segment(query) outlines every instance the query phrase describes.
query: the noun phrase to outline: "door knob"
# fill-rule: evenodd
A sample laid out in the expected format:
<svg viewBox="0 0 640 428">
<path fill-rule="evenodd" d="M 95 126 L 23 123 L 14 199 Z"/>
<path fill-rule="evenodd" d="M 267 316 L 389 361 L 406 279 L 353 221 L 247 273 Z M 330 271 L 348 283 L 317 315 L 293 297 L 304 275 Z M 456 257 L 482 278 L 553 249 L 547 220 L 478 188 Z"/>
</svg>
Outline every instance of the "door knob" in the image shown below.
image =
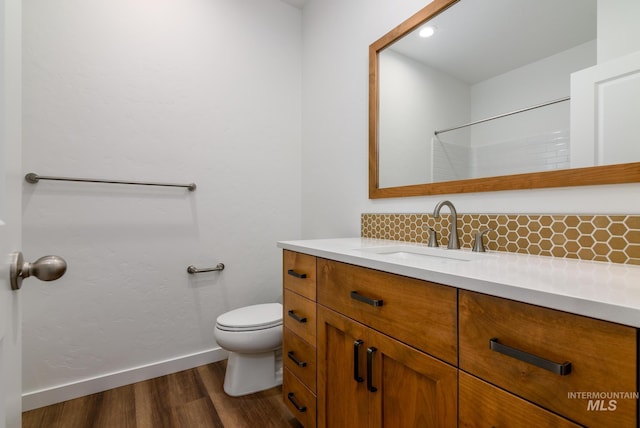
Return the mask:
<svg viewBox="0 0 640 428">
<path fill-rule="evenodd" d="M 67 268 L 67 264 L 65 260 L 58 256 L 48 255 L 40 258 L 33 263 L 25 262 L 21 252 L 15 252 L 11 254 L 10 269 L 10 276 L 11 288 L 18 291 L 22 285 L 22 279 L 34 276 L 43 281 L 53 281 L 63 276 Z"/>
</svg>

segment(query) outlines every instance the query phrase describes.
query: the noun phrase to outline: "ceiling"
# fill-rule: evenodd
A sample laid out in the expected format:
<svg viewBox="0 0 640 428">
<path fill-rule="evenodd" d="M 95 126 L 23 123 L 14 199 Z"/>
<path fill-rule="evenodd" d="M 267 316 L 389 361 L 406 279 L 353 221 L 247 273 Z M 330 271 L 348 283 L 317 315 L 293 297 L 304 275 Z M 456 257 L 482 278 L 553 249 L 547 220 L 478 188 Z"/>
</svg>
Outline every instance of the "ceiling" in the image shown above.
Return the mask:
<svg viewBox="0 0 640 428">
<path fill-rule="evenodd" d="M 291 5 L 297 8 L 302 9 L 307 2 L 307 0 L 280 0 L 283 2 Z"/>
<path fill-rule="evenodd" d="M 391 48 L 470 84 L 475 83 L 592 40 L 596 39 L 596 0 L 462 0 L 431 20 L 428 24 L 436 27 L 436 33 L 430 38 L 422 38 L 415 34 L 410 34 L 394 44 Z"/>
</svg>

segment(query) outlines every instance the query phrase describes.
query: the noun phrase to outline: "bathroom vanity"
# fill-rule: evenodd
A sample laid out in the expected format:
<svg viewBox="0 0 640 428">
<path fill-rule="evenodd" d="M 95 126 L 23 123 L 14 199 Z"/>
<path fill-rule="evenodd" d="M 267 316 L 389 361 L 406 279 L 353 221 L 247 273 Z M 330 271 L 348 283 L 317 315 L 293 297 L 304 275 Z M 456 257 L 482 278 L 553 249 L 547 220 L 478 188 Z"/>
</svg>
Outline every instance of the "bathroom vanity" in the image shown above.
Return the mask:
<svg viewBox="0 0 640 428">
<path fill-rule="evenodd" d="M 283 252 L 284 306 L 284 372 L 283 399 L 304 427 L 367 426 L 473 427 L 480 426 L 638 427 L 638 329 L 640 325 L 640 267 L 496 252 L 479 254 L 463 250 L 449 250 L 408 243 L 362 238 L 279 242 Z"/>
</svg>

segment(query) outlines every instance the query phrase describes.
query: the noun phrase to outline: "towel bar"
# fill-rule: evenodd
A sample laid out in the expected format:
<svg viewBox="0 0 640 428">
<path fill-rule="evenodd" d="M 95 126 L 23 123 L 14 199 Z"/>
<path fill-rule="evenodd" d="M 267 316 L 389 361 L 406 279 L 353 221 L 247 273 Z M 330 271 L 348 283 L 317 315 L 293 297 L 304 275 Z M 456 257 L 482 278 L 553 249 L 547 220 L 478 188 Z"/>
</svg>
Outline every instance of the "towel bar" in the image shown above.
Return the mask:
<svg viewBox="0 0 640 428">
<path fill-rule="evenodd" d="M 25 175 L 25 181 L 34 184 L 41 180 L 69 181 L 76 182 L 106 183 L 113 184 L 145 185 L 150 186 L 184 187 L 188 188 L 190 192 L 196 189 L 196 183 L 183 184 L 163 183 L 145 182 L 131 181 L 111 180 L 65 177 L 43 176 L 33 173 L 29 173 Z"/>
</svg>

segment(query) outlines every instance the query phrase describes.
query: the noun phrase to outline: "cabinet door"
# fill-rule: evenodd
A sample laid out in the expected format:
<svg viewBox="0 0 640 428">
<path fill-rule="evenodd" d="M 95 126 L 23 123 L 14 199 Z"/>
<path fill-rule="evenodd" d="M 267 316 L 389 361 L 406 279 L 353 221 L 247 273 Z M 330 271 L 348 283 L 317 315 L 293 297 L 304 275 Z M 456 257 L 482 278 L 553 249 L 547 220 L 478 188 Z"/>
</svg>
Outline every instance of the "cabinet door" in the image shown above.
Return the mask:
<svg viewBox="0 0 640 428">
<path fill-rule="evenodd" d="M 368 340 L 368 335 L 366 327 L 319 305 L 317 312 L 318 329 L 317 333 L 318 371 L 317 386 L 318 390 L 317 411 L 317 427 L 347 427 L 351 428 L 364 427 L 368 426 L 368 399 L 365 380 L 365 356 Z"/>
<path fill-rule="evenodd" d="M 543 427 L 566 428 L 579 428 L 580 426 L 540 407 L 472 376 L 460 370 L 459 375 L 459 391 L 460 397 L 459 428 L 510 427 Z"/>
<path fill-rule="evenodd" d="M 372 345 L 367 347 L 367 370 L 365 383 L 369 389 L 370 427 L 419 427 L 423 428 L 436 427 L 457 427 L 457 369 L 387 336 L 371 330 L 369 334 L 369 341 Z"/>
<path fill-rule="evenodd" d="M 638 427 L 638 402 L 633 396 L 619 399 L 611 393 L 637 392 L 638 331 L 634 328 L 497 297 L 461 290 L 459 294 L 460 355 L 459 360 L 460 369 L 551 411 L 587 426 L 610 427 Z M 604 393 L 602 398 L 580 396 L 585 393 Z"/>
<path fill-rule="evenodd" d="M 457 289 L 416 279 L 324 259 L 317 259 L 317 298 L 319 303 L 381 332 L 452 364 L 457 364 Z"/>
</svg>

